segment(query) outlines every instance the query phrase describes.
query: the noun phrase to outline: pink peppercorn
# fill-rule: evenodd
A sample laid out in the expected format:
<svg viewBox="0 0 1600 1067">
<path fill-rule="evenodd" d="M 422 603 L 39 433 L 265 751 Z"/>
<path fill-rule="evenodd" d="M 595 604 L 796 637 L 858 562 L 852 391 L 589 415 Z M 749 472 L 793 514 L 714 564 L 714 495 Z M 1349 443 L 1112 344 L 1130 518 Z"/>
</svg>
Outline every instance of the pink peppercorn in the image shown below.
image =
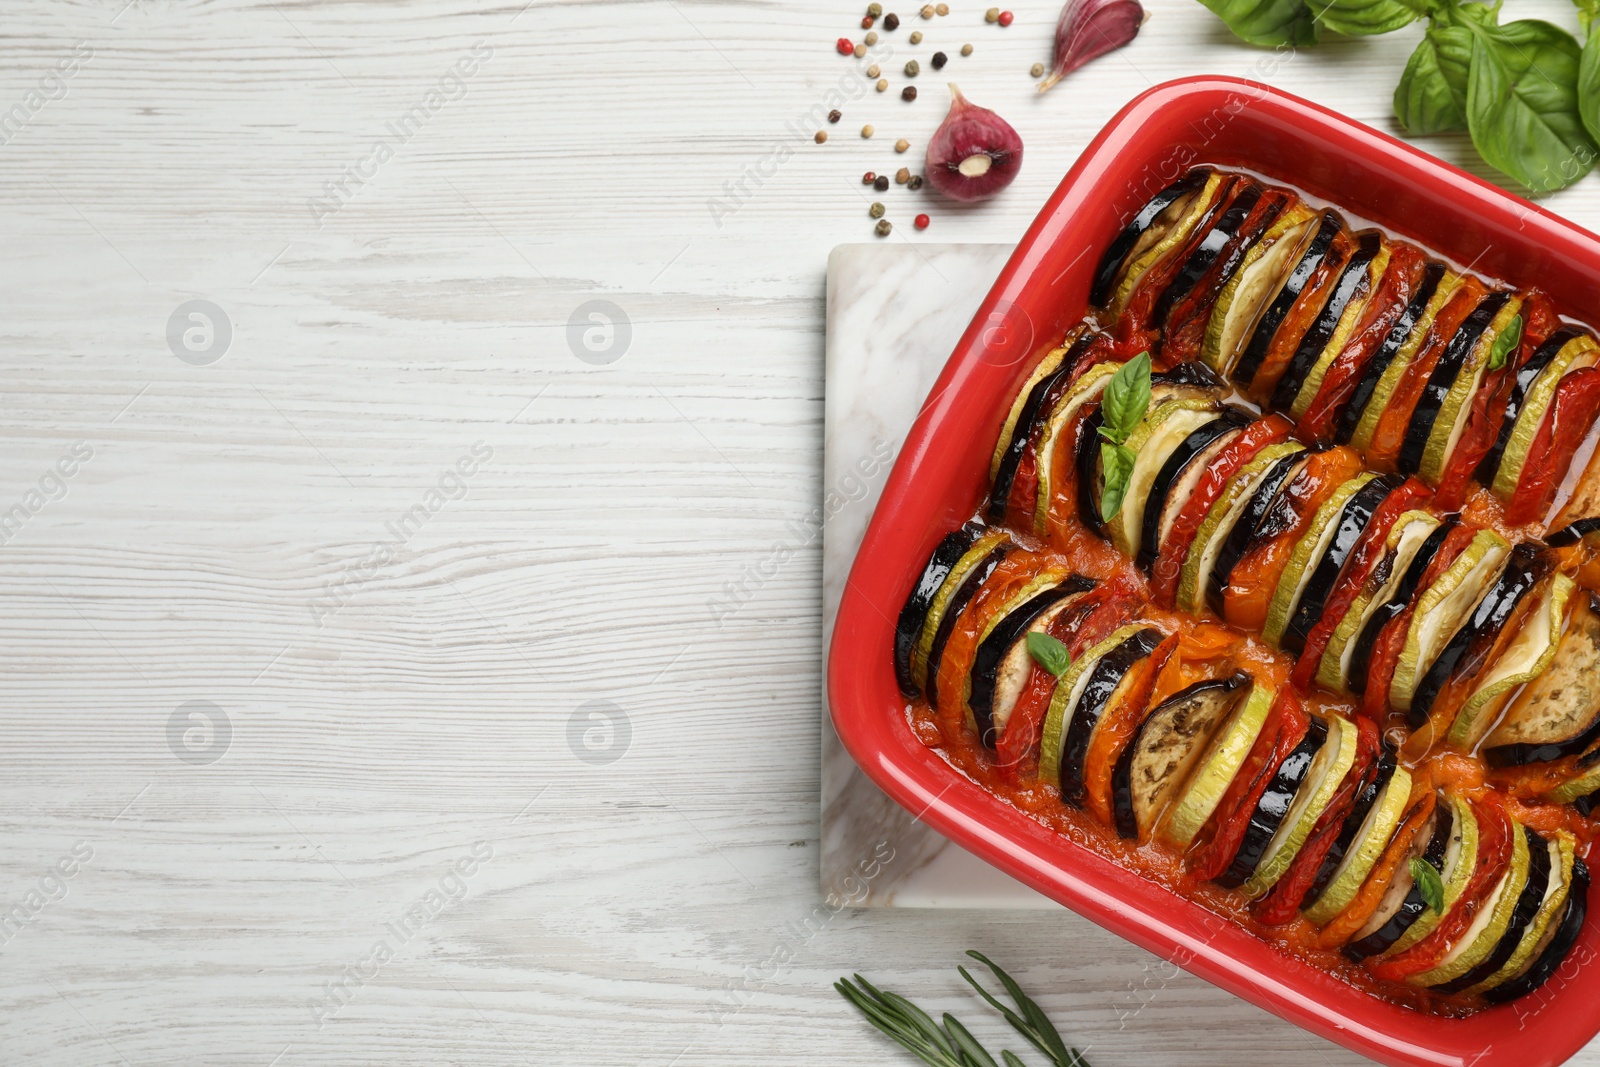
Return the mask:
<svg viewBox="0 0 1600 1067">
<path fill-rule="evenodd" d="M 916 229 L 921 230 L 925 229 L 929 226 L 931 221 L 929 215 L 925 214 L 918 214 L 913 221 Z"/>
<path fill-rule="evenodd" d="M 836 41 L 836 49 L 839 54 L 848 56 L 853 54 L 854 50 L 854 45 L 848 38 L 842 37 Z"/>
<path fill-rule="evenodd" d="M 998 18 L 998 22 L 1000 26 L 1005 27 L 1011 25 L 1014 20 L 1014 13 L 1008 10 L 1001 12 Z"/>
</svg>

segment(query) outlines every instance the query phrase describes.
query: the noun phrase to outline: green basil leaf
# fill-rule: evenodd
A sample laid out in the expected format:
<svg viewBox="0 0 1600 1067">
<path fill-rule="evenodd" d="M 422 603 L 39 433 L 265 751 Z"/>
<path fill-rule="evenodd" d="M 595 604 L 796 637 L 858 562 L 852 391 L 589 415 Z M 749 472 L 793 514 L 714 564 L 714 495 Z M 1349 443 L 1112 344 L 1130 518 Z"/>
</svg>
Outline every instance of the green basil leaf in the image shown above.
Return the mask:
<svg viewBox="0 0 1600 1067">
<path fill-rule="evenodd" d="M 1510 354 L 1521 344 L 1524 326 L 1521 315 L 1516 315 L 1496 337 L 1492 345 L 1487 366 L 1490 371 L 1497 371 L 1504 367 Z"/>
<path fill-rule="evenodd" d="M 1442 913 L 1444 905 L 1444 889 L 1440 873 L 1436 868 L 1420 857 L 1413 856 L 1410 862 L 1410 869 L 1415 885 L 1427 906 L 1437 914 Z"/>
<path fill-rule="evenodd" d="M 1200 0 L 1203 4 L 1220 17 L 1238 37 L 1250 43 L 1269 47 L 1282 45 L 1305 46 L 1317 43 L 1321 32 L 1305 0 Z"/>
<path fill-rule="evenodd" d="M 1101 448 L 1102 469 L 1104 474 L 1104 482 L 1101 500 L 1101 516 L 1104 521 L 1108 521 L 1120 511 L 1137 457 L 1136 453 L 1125 445 L 1120 444 L 1102 443 Z"/>
<path fill-rule="evenodd" d="M 1410 58 L 1394 95 L 1394 111 L 1402 126 L 1413 135 L 1424 135 L 1465 128 L 1467 124 L 1465 110 L 1473 35 L 1465 26 L 1437 24 L 1428 29 Z"/>
<path fill-rule="evenodd" d="M 1495 27 L 1468 24 L 1474 35 L 1467 105 L 1468 126 L 1475 146 L 1486 161 L 1536 192 L 1548 192 L 1570 185 L 1592 169 L 1599 151 L 1585 129 L 1580 115 L 1577 85 L 1580 48 L 1568 32 L 1539 20 L 1522 20 Z"/>
<path fill-rule="evenodd" d="M 1313 16 L 1320 25 L 1346 35 L 1355 36 L 1388 33 L 1403 27 L 1427 14 L 1423 8 L 1395 0 L 1312 0 Z"/>
<path fill-rule="evenodd" d="M 1058 678 L 1066 674 L 1071 665 L 1070 653 L 1066 645 L 1050 634 L 1038 631 L 1030 631 L 1026 638 L 1026 647 L 1031 657 L 1042 667 Z"/>
<path fill-rule="evenodd" d="M 1600 145 L 1600 32 L 1590 25 L 1586 27 L 1587 38 L 1581 54 L 1577 85 L 1580 116 L 1588 135 Z M 1592 10 L 1587 16 L 1580 15 L 1581 20 L 1588 22 L 1596 16 Z"/>
<path fill-rule="evenodd" d="M 1126 440 L 1146 414 L 1151 397 L 1151 360 L 1148 352 L 1143 352 L 1120 367 L 1107 383 L 1101 401 L 1102 436 L 1112 443 L 1120 445 Z"/>
</svg>

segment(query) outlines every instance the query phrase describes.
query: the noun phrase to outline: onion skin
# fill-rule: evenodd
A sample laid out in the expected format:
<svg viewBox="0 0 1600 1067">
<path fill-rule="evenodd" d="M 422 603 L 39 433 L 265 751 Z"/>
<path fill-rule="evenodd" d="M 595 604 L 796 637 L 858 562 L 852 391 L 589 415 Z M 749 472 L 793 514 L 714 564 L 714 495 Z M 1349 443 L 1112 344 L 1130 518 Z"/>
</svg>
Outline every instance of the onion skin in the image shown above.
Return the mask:
<svg viewBox="0 0 1600 1067">
<path fill-rule="evenodd" d="M 1046 92 L 1067 74 L 1094 59 L 1129 43 L 1134 39 L 1147 16 L 1138 0 L 1066 0 L 1056 27 L 1052 72 L 1038 84 L 1038 92 Z"/>
<path fill-rule="evenodd" d="M 986 199 L 1009 185 L 1019 171 L 1023 154 L 1023 144 L 1016 130 L 993 111 L 971 104 L 953 83 L 949 87 L 952 97 L 950 110 L 928 144 L 925 160 L 926 180 L 940 193 L 957 201 L 970 202 Z"/>
</svg>

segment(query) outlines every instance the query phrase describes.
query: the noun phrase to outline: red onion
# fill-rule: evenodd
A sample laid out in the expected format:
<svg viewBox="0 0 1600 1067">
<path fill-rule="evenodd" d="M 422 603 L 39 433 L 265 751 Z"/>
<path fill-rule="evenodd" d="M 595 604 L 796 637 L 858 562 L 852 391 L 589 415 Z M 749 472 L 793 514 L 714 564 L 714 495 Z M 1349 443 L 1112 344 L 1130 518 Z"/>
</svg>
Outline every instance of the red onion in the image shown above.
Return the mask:
<svg viewBox="0 0 1600 1067">
<path fill-rule="evenodd" d="M 952 102 L 948 113 L 928 144 L 925 162 L 926 180 L 938 191 L 956 200 L 973 201 L 985 199 L 1011 183 L 1020 168 L 1023 151 L 1022 140 L 1013 127 L 991 110 L 974 105 L 965 99 L 955 84 L 950 83 Z"/>
<path fill-rule="evenodd" d="M 1095 58 L 1131 42 L 1137 34 L 1147 15 L 1138 0 L 1067 0 L 1059 18 L 1056 30 L 1052 71 L 1038 86 L 1039 93 L 1046 91 L 1068 73 Z"/>
</svg>

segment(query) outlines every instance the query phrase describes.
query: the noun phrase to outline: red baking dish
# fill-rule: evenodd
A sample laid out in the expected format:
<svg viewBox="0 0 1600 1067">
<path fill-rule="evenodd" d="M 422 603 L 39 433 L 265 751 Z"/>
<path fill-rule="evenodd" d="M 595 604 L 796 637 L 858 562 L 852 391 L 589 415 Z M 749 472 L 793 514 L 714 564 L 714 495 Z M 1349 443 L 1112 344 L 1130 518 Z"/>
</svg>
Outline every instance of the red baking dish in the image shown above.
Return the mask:
<svg viewBox="0 0 1600 1067">
<path fill-rule="evenodd" d="M 1134 208 L 1190 166 L 1201 162 L 1246 169 L 1285 183 L 1491 275 L 1545 288 L 1564 313 L 1594 318 L 1593 295 L 1600 291 L 1600 238 L 1376 130 L 1263 84 L 1221 77 L 1197 77 L 1160 84 L 1129 103 L 1088 146 L 1033 223 L 956 347 L 908 435 L 850 572 L 830 650 L 827 684 L 835 729 L 859 766 L 889 795 L 947 837 L 1060 903 L 1204 978 L 1322 1036 L 1388 1064 L 1538 1067 L 1562 1063 L 1600 1031 L 1600 967 L 1590 965 L 1600 941 L 1592 921 L 1560 972 L 1533 996 L 1462 1019 L 1436 1017 L 1381 1001 L 1256 938 L 1241 927 L 1047 829 L 963 776 L 913 736 L 891 664 L 893 619 L 937 540 L 976 511 L 986 487 L 989 456 L 1004 413 L 1032 362 L 1081 317 L 1098 255 Z"/>
</svg>

